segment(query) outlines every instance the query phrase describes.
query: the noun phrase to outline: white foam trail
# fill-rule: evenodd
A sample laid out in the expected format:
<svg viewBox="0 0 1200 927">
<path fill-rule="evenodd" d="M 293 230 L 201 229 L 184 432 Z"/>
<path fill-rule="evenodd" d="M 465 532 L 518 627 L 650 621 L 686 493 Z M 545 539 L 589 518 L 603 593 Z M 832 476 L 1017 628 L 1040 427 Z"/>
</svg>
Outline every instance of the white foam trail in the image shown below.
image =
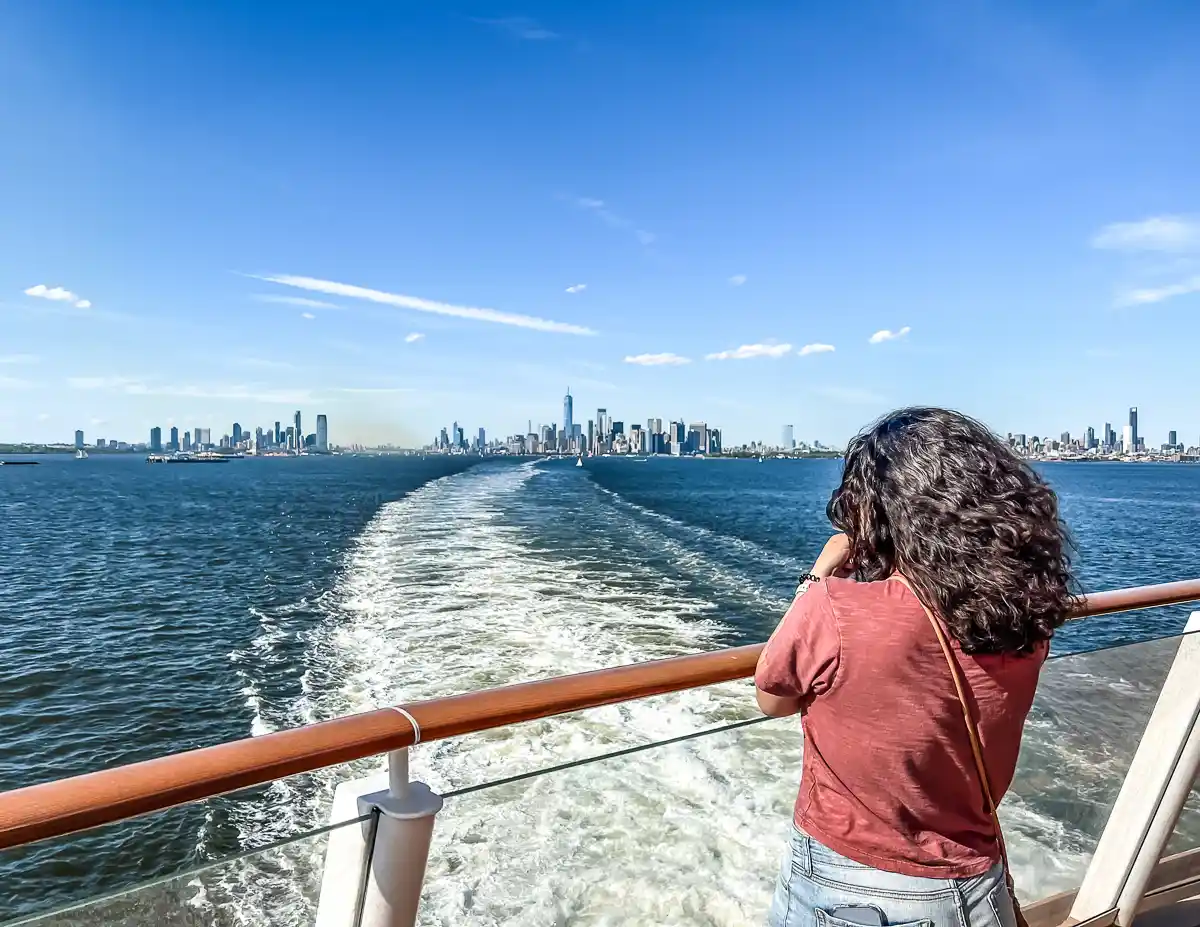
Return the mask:
<svg viewBox="0 0 1200 927">
<path fill-rule="evenodd" d="M 523 514 L 574 473 L 526 467 L 476 469 L 435 482 L 382 508 L 353 546 L 334 591 L 320 602 L 328 620 L 311 632 L 301 697 L 288 707 L 254 703 L 256 726 L 282 728 L 381 706 L 722 646 L 719 603 L 699 596 L 698 587 L 760 600 L 778 597 L 727 571 L 687 541 L 655 530 L 635 507 L 607 505 L 557 514 L 578 524 L 576 543 L 552 550 L 520 521 Z M 625 923 L 736 925 L 763 922 L 788 827 L 800 771 L 799 723 L 785 720 L 449 800 L 438 820 L 421 917 L 426 925 Z M 413 774 L 442 791 L 754 715 L 750 686 L 742 682 L 639 701 L 420 747 L 414 751 Z M 309 924 L 314 916 L 322 840 L 265 861 L 231 868 L 209 892 L 237 924 Z M 237 804 L 230 812 L 248 845 L 323 824 L 334 785 L 383 768 L 376 759 L 273 785 L 266 801 Z M 1026 830 L 1053 836 L 1057 825 L 1019 807 L 1009 812 L 1023 817 L 1013 850 L 1023 885 L 1042 885 L 1047 864 L 1059 867 L 1050 881 L 1077 884 L 1082 856 L 1055 857 L 1056 841 L 1026 840 Z M 649 548 L 667 552 L 673 571 L 655 571 L 638 555 Z M 546 505 L 529 518 L 556 517 Z"/>
</svg>

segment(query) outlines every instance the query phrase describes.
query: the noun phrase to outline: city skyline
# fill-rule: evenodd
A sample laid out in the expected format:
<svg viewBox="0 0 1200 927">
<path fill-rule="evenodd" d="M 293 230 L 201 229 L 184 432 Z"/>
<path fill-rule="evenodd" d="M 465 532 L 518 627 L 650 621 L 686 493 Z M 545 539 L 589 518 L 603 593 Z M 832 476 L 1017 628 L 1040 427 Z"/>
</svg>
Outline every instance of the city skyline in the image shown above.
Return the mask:
<svg viewBox="0 0 1200 927">
<path fill-rule="evenodd" d="M 68 0 L 6 8 L 0 187 L 8 207 L 1 221 L 0 441 L 60 441 L 77 427 L 143 442 L 153 426 L 275 421 L 277 408 L 320 408 L 334 418 L 343 443 L 422 445 L 458 416 L 470 415 L 494 434 L 520 434 L 528 417 L 563 423 L 562 385 L 572 385 L 575 424 L 587 408 L 676 410 L 724 424 L 727 443 L 779 442 L 783 423 L 795 423 L 796 436 L 839 444 L 888 409 L 920 403 L 961 409 L 1000 432 L 1061 432 L 1063 422 L 1097 422 L 1137 397 L 1146 434 L 1200 435 L 1200 411 L 1180 348 L 1200 339 L 1200 180 L 1192 163 L 1200 128 L 1190 114 L 1200 76 L 1183 10 L 1135 4 L 1020 7 L 926 3 L 856 7 L 745 3 L 716 9 L 665 0 L 651 17 L 635 6 L 534 3 L 522 12 L 537 28 L 512 31 L 433 5 L 394 4 L 365 19 L 344 12 L 279 18 L 260 6 L 200 5 L 184 23 L 169 5 L 136 2 L 119 8 Z M 310 61 L 321 60 L 324 78 L 314 90 Z"/>
<path fill-rule="evenodd" d="M 328 416 L 322 412 L 315 416 L 315 431 L 304 434 L 302 410 L 294 410 L 292 424 L 284 425 L 282 419 L 276 419 L 272 425 L 255 427 L 253 434 L 238 421 L 234 421 L 229 430 L 214 441 L 211 426 L 199 426 L 182 430 L 172 423 L 164 442 L 162 426 L 150 427 L 148 441 L 132 441 L 95 435 L 89 443 L 85 429 L 75 429 L 73 443 L 74 449 L 147 450 L 152 454 L 188 453 L 212 450 L 294 453 L 301 452 L 327 453 L 334 447 L 328 440 Z M 51 446 L 69 446 L 64 442 L 44 442 Z"/>
<path fill-rule="evenodd" d="M 466 437 L 470 429 L 456 420 L 448 427 L 443 427 L 432 442 L 368 445 L 347 439 L 340 446 L 394 446 L 413 450 L 454 446 L 472 449 L 485 446 L 498 447 L 511 444 L 513 437 L 536 434 L 541 444 L 546 429 L 553 427 L 556 435 L 565 434 L 569 422 L 572 434 L 585 436 L 585 445 L 571 444 L 573 449 L 594 447 L 594 438 L 588 436 L 589 429 L 600 427 L 603 420 L 649 435 L 668 433 L 664 424 L 699 424 L 712 429 L 707 419 L 649 417 L 645 428 L 638 419 L 617 419 L 604 407 L 598 407 L 595 417 L 584 422 L 574 422 L 574 397 L 569 386 L 562 400 L 563 424 L 553 421 L 533 426 L 534 418 L 527 419 L 526 430 L 499 438 L 484 425 Z M 1147 435 L 1141 424 L 1139 406 L 1129 406 L 1126 421 L 1114 429 L 1111 416 L 1100 425 L 1083 425 L 1080 431 L 1050 429 L 1041 434 L 1029 430 L 994 433 L 1029 449 L 1036 440 L 1039 450 L 1078 444 L 1082 449 L 1097 448 L 1119 449 L 1133 445 L 1146 452 L 1156 452 L 1172 446 L 1184 450 L 1200 447 L 1200 435 L 1194 443 L 1180 428 L 1163 429 L 1161 435 Z M 155 431 L 163 450 L 184 449 L 184 436 L 202 435 L 201 445 L 217 448 L 242 444 L 257 448 L 250 431 L 235 421 L 227 432 L 213 442 L 211 426 L 198 426 L 186 431 L 172 424 L 164 441 L 161 426 L 151 427 L 148 441 L 104 438 L 106 447 L 155 450 Z M 803 433 L 803 424 L 797 439 L 797 426 L 792 422 L 779 427 L 780 440 L 760 439 L 733 443 L 726 438 L 727 428 L 714 428 L 721 446 L 729 448 L 755 446 L 783 449 L 810 447 L 824 450 L 843 447 L 845 442 L 836 442 Z M 281 437 L 266 446 L 272 449 L 289 447 L 287 436 L 302 424 L 302 410 L 295 410 L 291 426 L 278 419 L 263 432 L 271 438 L 277 431 Z M 323 413 L 316 415 L 315 430 L 303 437 L 313 440 L 315 447 L 326 449 L 336 446 L 328 441 L 328 417 Z M 73 442 L 62 440 L 27 443 L 93 448 L 101 435 L 96 435 L 91 442 L 85 442 L 86 429 L 75 429 Z M 489 445 L 485 435 L 495 435 Z"/>
</svg>

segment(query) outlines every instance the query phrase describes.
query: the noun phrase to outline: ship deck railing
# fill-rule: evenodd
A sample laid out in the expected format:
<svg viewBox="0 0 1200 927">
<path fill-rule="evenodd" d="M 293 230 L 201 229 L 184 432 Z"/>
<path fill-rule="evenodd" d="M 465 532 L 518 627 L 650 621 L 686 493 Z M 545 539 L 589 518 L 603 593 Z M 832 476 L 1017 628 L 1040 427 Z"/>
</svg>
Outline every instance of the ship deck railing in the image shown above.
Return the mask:
<svg viewBox="0 0 1200 927">
<path fill-rule="evenodd" d="M 329 825 L 240 855 L 268 853 L 298 839 L 326 840 L 316 927 L 409 927 L 416 924 L 436 817 L 445 802 L 473 792 L 758 724 L 768 719 L 746 717 L 724 725 L 439 794 L 409 777 L 409 750 L 415 746 L 594 708 L 745 679 L 753 675 L 761 643 L 545 679 L 385 708 L 0 793 L 0 852 L 382 754 L 387 754 L 388 775 L 344 782 L 335 790 Z M 1166 853 L 1200 768 L 1200 612 L 1194 612 L 1182 635 L 1171 638 L 1162 685 L 1078 889 L 1034 900 L 1017 885 L 1031 927 L 1050 927 L 1064 923 L 1094 927 L 1131 927 L 1135 919 L 1200 927 L 1200 846 Z M 1081 598 L 1073 619 L 1200 601 L 1200 579 L 1096 593 Z M 105 914 L 147 888 L 134 886 L 48 912 L 30 912 L 4 924 L 110 923 Z M 215 861 L 156 882 L 193 878 L 228 861 Z M 647 923 L 634 914 L 630 923 Z"/>
</svg>

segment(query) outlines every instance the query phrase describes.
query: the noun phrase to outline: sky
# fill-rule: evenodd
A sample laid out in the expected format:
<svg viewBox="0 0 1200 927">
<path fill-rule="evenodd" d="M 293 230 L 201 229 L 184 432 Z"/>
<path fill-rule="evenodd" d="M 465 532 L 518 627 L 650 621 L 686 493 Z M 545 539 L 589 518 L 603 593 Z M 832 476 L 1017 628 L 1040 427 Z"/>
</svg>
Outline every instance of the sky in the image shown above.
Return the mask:
<svg viewBox="0 0 1200 927">
<path fill-rule="evenodd" d="M 152 426 L 230 430 L 327 413 L 331 442 L 424 444 L 453 421 L 495 437 L 562 420 L 562 396 L 569 386 L 579 422 L 605 407 L 616 420 L 683 419 L 722 428 L 726 444 L 778 439 L 785 423 L 802 439 L 840 443 L 881 413 L 908 403 L 955 406 L 1003 433 L 1052 434 L 1122 424 L 1134 404 L 1147 442 L 1200 442 L 1200 57 L 1200 6 L 1189 3 L 788 2 L 676 0 L 633 2 L 159 3 L 40 2 L 0 6 L 0 442 L 110 438 L 145 442 Z"/>
</svg>

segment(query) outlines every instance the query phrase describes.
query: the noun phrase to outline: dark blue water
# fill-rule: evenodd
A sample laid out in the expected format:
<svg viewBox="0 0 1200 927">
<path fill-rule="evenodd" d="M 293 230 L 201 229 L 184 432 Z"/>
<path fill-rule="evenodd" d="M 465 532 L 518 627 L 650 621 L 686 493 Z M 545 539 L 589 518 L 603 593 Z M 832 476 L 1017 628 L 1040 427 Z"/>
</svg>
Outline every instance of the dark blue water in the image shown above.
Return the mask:
<svg viewBox="0 0 1200 927">
<path fill-rule="evenodd" d="M 838 461 L 592 460 L 583 469 L 569 463 L 467 462 L 448 458 L 321 458 L 242 460 L 219 466 L 151 467 L 134 458 L 96 457 L 86 461 L 47 457 L 39 467 L 0 468 L 0 613 L 6 655 L 0 670 L 0 786 L 7 789 L 415 698 L 766 638 L 829 532 L 823 508 L 840 470 Z M 332 787 L 352 772 L 335 770 L 8 854 L 1 861 L 0 914 L 14 914 L 183 867 L 324 822 Z M 1080 585 L 1093 590 L 1200 576 L 1195 527 L 1200 501 L 1200 468 L 1178 465 L 1060 464 L 1045 467 L 1077 542 Z M 744 692 L 693 693 L 662 706 L 586 718 L 582 727 L 548 726 L 513 750 L 493 742 L 449 747 L 416 759 L 427 779 L 444 788 L 550 762 L 628 737 L 651 739 L 743 712 Z M 269 905 L 297 913 L 287 923 L 311 919 L 312 878 L 293 890 L 273 882 L 270 896 L 254 897 L 244 872 L 235 885 L 208 885 L 205 903 L 213 923 L 259 923 Z M 1063 630 L 1056 648 L 1064 652 L 1158 637 L 1181 629 L 1186 607 L 1089 620 Z M 505 809 L 493 806 L 445 825 L 473 838 L 502 819 Z M 456 924 L 457 884 L 430 902 Z M 447 863 L 442 884 L 450 885 L 460 863 Z M 559 830 L 552 827 L 535 841 L 552 845 Z M 1043 832 L 1051 811 L 1035 808 Z"/>
</svg>

